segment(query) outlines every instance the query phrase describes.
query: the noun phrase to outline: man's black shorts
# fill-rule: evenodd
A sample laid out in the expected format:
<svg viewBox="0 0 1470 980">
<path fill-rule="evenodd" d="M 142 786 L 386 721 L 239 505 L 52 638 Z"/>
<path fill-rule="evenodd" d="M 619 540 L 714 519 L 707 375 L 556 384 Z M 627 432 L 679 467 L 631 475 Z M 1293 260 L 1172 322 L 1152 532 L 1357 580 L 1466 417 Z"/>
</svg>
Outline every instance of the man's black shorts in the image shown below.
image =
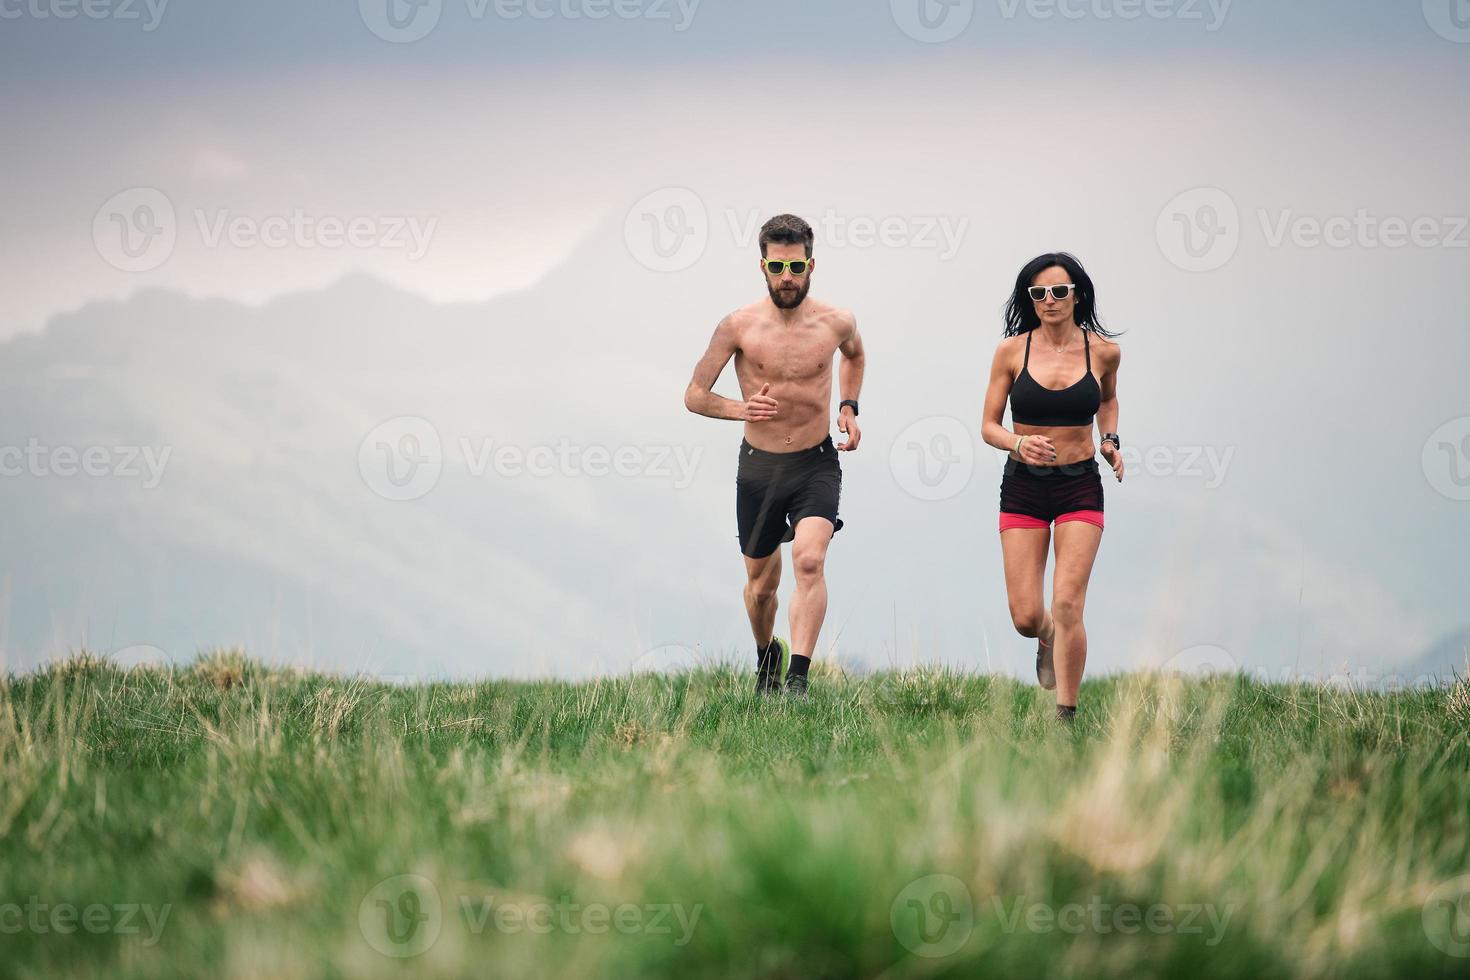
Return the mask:
<svg viewBox="0 0 1470 980">
<path fill-rule="evenodd" d="M 754 448 L 742 438 L 737 476 L 737 526 L 742 553 L 751 558 L 764 558 L 777 549 L 782 542 L 793 540 L 795 525 L 803 518 L 813 516 L 822 517 L 832 522 L 835 534 L 844 524 L 837 516 L 841 484 L 841 473 L 837 451 L 830 436 L 823 443 L 804 450 L 785 453 L 773 453 Z"/>
</svg>

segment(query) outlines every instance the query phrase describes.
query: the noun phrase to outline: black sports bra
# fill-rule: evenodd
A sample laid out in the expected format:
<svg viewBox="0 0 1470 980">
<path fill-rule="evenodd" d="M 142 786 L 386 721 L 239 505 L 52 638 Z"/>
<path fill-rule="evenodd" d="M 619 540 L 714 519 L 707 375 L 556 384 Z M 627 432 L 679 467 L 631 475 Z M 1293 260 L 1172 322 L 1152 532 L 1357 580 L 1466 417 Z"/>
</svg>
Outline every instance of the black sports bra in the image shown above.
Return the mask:
<svg viewBox="0 0 1470 980">
<path fill-rule="evenodd" d="M 1039 426 L 1090 426 L 1101 403 L 1100 387 L 1091 370 L 1089 332 L 1084 329 L 1086 372 L 1084 376 L 1067 388 L 1058 390 L 1043 387 L 1029 374 L 1029 355 L 1032 330 L 1027 333 L 1023 368 L 1014 383 L 1010 395 L 1010 404 L 1013 423 Z"/>
</svg>

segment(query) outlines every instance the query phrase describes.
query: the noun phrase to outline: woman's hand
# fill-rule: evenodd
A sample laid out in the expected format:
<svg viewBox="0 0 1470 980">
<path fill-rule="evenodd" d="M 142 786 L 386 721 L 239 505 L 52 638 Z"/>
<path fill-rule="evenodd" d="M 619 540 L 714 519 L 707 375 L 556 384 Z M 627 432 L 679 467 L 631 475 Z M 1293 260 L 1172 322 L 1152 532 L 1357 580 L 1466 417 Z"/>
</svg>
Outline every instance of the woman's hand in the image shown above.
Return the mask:
<svg viewBox="0 0 1470 980">
<path fill-rule="evenodd" d="M 1117 480 L 1121 483 L 1124 473 L 1124 463 L 1116 444 L 1109 438 L 1101 443 L 1101 451 L 1103 456 L 1111 465 Z"/>
<path fill-rule="evenodd" d="M 1055 464 L 1057 457 L 1054 445 L 1048 437 L 1040 435 L 1026 435 L 1021 437 L 1019 446 L 1011 452 L 1022 462 L 1030 465 L 1047 466 Z"/>
</svg>

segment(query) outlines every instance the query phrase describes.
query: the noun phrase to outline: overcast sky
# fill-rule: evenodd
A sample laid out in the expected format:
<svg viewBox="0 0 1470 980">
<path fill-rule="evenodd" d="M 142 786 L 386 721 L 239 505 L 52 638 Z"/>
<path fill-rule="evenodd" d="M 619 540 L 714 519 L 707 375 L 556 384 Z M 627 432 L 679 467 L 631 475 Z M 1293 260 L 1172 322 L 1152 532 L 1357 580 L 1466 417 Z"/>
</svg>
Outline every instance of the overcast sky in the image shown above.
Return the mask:
<svg viewBox="0 0 1470 980">
<path fill-rule="evenodd" d="M 993 525 L 995 472 L 973 434 L 1008 281 L 1036 252 L 1075 250 L 1096 276 L 1108 325 L 1123 331 L 1122 431 L 1140 455 L 1135 482 L 1108 486 L 1110 520 L 1088 616 L 1150 636 L 1148 654 L 1221 645 L 1240 663 L 1283 666 L 1308 643 L 1318 660 L 1401 665 L 1470 624 L 1454 588 L 1470 539 L 1470 405 L 1461 375 L 1470 347 L 1456 290 L 1470 269 L 1463 93 L 1470 78 L 1470 13 L 1460 1 L 1362 5 L 1119 0 L 766 4 L 684 0 L 457 0 L 336 4 L 0 0 L 0 73 L 11 96 L 0 107 L 0 339 L 34 335 L 57 317 L 154 288 L 258 308 L 359 272 L 437 305 L 587 293 L 588 315 L 546 323 L 515 341 L 520 376 L 548 406 L 617 393 L 628 369 L 598 371 L 628 334 L 653 336 L 639 393 L 598 426 L 608 441 L 647 442 L 651 432 L 719 454 L 739 430 L 678 416 L 678 394 L 716 319 L 761 288 L 747 264 L 759 219 L 779 209 L 803 213 L 816 225 L 822 272 L 813 292 L 855 310 L 870 345 L 867 442 L 843 498 L 859 511 L 831 561 L 864 591 L 833 596 L 843 643 L 878 661 L 916 646 L 894 638 L 899 618 L 948 624 L 917 643 L 924 658 L 985 668 L 1007 638 Z M 689 520 L 712 534 L 680 576 L 702 603 L 623 645 L 743 648 L 738 554 L 718 550 L 733 531 L 724 470 L 705 464 Z M 974 588 L 985 595 L 978 646 L 963 639 L 968 591 L 914 597 L 872 574 L 878 563 L 925 560 L 961 508 L 974 517 Z M 46 643 L 66 643 L 120 603 L 103 582 L 49 620 Z M 187 400 L 147 416 L 164 441 L 187 447 L 201 407 Z M 947 457 L 952 418 L 975 472 L 959 489 L 926 483 Z M 54 481 L 4 476 L 17 512 L 52 496 Z M 585 644 L 532 601 L 515 629 Z M 549 494 L 569 510 L 608 499 L 567 478 Z M 640 546 L 672 555 L 690 540 L 673 526 L 648 528 Z M 348 352 L 329 345 L 290 353 L 307 372 L 339 364 Z M 587 598 L 600 588 L 570 568 L 537 586 Z M 364 402 L 346 431 L 418 409 Z M 11 594 L 23 594 L 37 564 L 11 552 Z M 547 408 L 555 424 L 509 432 L 548 440 L 579 428 Z M 89 320 L 124 331 L 144 307 L 133 303 Z M 1099 663 L 1123 668 L 1141 660 L 1116 639 Z M 515 664 L 449 662 L 446 671 L 515 672 Z M 203 644 L 238 636 L 206 622 L 192 636 Z M 29 640 L 10 659 L 30 661 L 46 652 Z M 572 673 L 619 662 L 599 652 Z M 48 426 L 7 430 L 15 445 Z M 226 348 L 206 337 L 191 357 Z"/>
</svg>

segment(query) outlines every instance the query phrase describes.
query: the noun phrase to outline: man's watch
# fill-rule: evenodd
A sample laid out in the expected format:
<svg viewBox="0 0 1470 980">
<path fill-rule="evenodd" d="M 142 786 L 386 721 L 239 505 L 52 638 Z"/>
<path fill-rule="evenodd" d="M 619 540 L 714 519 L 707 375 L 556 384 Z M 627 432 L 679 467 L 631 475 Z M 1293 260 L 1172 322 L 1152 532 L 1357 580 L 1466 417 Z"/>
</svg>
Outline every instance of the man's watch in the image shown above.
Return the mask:
<svg viewBox="0 0 1470 980">
<path fill-rule="evenodd" d="M 851 399 L 841 400 L 839 404 L 839 414 L 843 407 L 851 406 L 855 417 L 859 414 L 858 405 L 858 401 Z"/>
<path fill-rule="evenodd" d="M 1113 441 L 1115 445 L 1115 449 L 1121 450 L 1121 440 L 1117 433 L 1104 433 L 1101 440 L 1102 442 Z"/>
</svg>

